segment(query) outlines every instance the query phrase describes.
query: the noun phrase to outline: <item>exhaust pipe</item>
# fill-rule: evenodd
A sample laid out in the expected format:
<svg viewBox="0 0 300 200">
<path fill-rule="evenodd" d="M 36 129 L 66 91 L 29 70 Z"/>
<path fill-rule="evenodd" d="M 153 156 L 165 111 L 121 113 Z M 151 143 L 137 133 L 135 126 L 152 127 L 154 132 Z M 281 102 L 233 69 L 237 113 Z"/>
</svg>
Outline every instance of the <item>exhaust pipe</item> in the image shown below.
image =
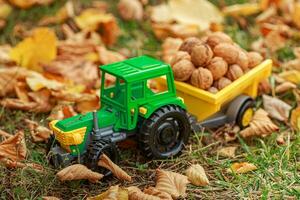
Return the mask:
<svg viewBox="0 0 300 200">
<path fill-rule="evenodd" d="M 100 131 L 99 127 L 98 120 L 97 112 L 95 111 L 93 111 L 93 130 L 92 139 L 96 140 L 101 139 Z"/>
</svg>

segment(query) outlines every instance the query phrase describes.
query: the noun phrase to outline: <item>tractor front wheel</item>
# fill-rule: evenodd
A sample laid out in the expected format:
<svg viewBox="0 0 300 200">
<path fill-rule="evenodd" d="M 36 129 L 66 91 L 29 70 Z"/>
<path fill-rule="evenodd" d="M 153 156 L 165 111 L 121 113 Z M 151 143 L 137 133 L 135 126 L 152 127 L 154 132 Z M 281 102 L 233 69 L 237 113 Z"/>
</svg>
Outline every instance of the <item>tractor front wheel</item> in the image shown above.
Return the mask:
<svg viewBox="0 0 300 200">
<path fill-rule="evenodd" d="M 188 140 L 191 130 L 191 126 L 188 115 L 186 111 L 180 107 L 175 105 L 167 105 L 157 110 L 147 119 L 145 119 L 140 129 L 139 138 L 139 142 L 142 150 L 143 150 L 147 157 L 153 157 L 163 159 L 173 156 L 177 155 L 183 149 L 184 145 Z"/>
</svg>

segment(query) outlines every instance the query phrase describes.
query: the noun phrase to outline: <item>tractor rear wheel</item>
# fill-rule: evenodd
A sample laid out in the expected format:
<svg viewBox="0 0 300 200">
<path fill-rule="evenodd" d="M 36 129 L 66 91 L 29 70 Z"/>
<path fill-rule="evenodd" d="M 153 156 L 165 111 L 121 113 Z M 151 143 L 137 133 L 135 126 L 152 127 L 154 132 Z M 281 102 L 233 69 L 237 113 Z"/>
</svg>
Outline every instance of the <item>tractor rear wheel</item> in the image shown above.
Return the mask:
<svg viewBox="0 0 300 200">
<path fill-rule="evenodd" d="M 191 132 L 191 126 L 190 121 L 188 115 L 186 111 L 180 107 L 175 105 L 168 105 L 160 108 L 153 113 L 149 118 L 144 120 L 143 124 L 141 126 L 139 136 L 139 142 L 142 150 L 143 150 L 147 157 L 153 157 L 161 159 L 167 158 L 171 156 L 174 156 L 180 153 L 188 139 Z"/>
<path fill-rule="evenodd" d="M 110 142 L 106 140 L 95 140 L 97 141 L 92 141 L 88 148 L 87 156 L 86 160 L 86 164 L 89 168 L 102 174 L 105 176 L 107 176 L 111 175 L 111 172 L 108 170 L 100 166 L 98 166 L 98 162 L 100 158 L 100 157 L 103 153 L 109 157 L 114 163 L 118 163 L 119 159 L 119 156 L 118 149 L 115 144 Z"/>
</svg>

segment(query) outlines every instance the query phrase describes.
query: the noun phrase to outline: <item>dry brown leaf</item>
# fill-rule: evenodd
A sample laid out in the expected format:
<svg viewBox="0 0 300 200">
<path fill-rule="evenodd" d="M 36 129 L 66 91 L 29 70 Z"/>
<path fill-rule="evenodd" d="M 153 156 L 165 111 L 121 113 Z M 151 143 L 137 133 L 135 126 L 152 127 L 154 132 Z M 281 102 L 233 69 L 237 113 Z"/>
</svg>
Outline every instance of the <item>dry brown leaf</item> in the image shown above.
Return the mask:
<svg viewBox="0 0 300 200">
<path fill-rule="evenodd" d="M 219 155 L 224 157 L 233 158 L 235 157 L 235 153 L 237 148 L 236 146 L 231 146 L 229 147 L 224 147 L 218 150 L 217 153 Z"/>
<path fill-rule="evenodd" d="M 174 21 L 173 16 L 172 18 L 172 13 L 169 12 L 171 12 L 168 5 L 166 4 L 161 4 L 152 8 L 151 13 L 151 20 L 155 22 L 156 23 L 170 23 Z"/>
<path fill-rule="evenodd" d="M 79 180 L 86 179 L 93 183 L 95 183 L 99 181 L 99 180 L 103 178 L 103 175 L 99 173 L 93 171 L 89 169 L 85 166 L 81 164 L 76 164 L 69 166 L 61 170 L 56 174 L 59 180 L 62 181 L 75 180 Z"/>
<path fill-rule="evenodd" d="M 172 200 L 172 199 L 171 195 L 166 192 L 161 191 L 159 190 L 154 187 L 150 187 L 146 188 L 142 191 L 146 194 L 156 196 L 160 198 L 162 200 Z"/>
<path fill-rule="evenodd" d="M 233 163 L 228 171 L 231 172 L 238 173 L 236 174 L 246 173 L 257 169 L 257 168 L 254 164 L 246 162 L 242 162 L 240 163 Z"/>
<path fill-rule="evenodd" d="M 78 114 L 74 109 L 72 105 L 69 103 L 65 102 L 61 102 L 53 108 L 50 114 L 47 119 L 50 121 L 55 120 L 60 120 L 74 116 Z"/>
<path fill-rule="evenodd" d="M 62 89 L 64 85 L 61 83 L 55 80 L 50 80 L 44 77 L 42 74 L 34 72 L 31 71 L 27 77 L 26 78 L 26 82 L 29 87 L 32 91 L 38 91 L 44 88 L 56 90 L 58 90 Z"/>
<path fill-rule="evenodd" d="M 37 104 L 36 102 L 26 102 L 19 99 L 10 98 L 6 98 L 2 100 L 0 100 L 0 104 L 4 107 L 12 109 L 22 110 L 27 111 L 32 111 L 36 108 Z"/>
<path fill-rule="evenodd" d="M 101 47 L 97 47 L 97 51 L 99 56 L 99 60 L 101 63 L 102 64 L 108 64 L 121 61 L 126 59 L 126 57 L 116 52 L 110 51 L 105 48 L 106 47 L 99 46 Z"/>
<path fill-rule="evenodd" d="M 267 47 L 273 52 L 277 51 L 278 49 L 283 48 L 286 44 L 286 39 L 282 36 L 281 35 L 279 31 L 271 31 L 265 38 L 264 42 Z"/>
<path fill-rule="evenodd" d="M 28 93 L 28 96 L 36 103 L 36 107 L 31 111 L 38 112 L 50 112 L 52 110 L 53 106 L 50 101 L 50 97 L 51 93 L 48 89 L 43 89 L 41 90 L 36 92 L 32 92 Z"/>
<path fill-rule="evenodd" d="M 224 7 L 222 11 L 225 15 L 228 15 L 236 17 L 241 16 L 247 16 L 252 15 L 257 13 L 261 10 L 259 5 L 256 3 L 245 3 L 243 4 L 236 4 L 229 6 Z"/>
<path fill-rule="evenodd" d="M 266 95 L 263 95 L 263 105 L 265 110 L 269 115 L 272 118 L 276 119 L 280 121 L 287 121 L 289 116 L 289 113 L 292 107 L 286 103 L 281 100 L 280 100 L 277 98 Z"/>
<path fill-rule="evenodd" d="M 23 120 L 25 121 L 27 125 L 32 137 L 34 142 L 42 142 L 47 141 L 52 133 L 52 131 L 45 127 L 40 125 L 36 122 L 28 119 Z"/>
<path fill-rule="evenodd" d="M 15 6 L 20 7 L 18 8 L 26 9 L 31 7 L 35 5 L 48 5 L 54 1 L 52 0 L 25 0 L 27 1 L 23 0 L 9 0 L 9 2 Z"/>
<path fill-rule="evenodd" d="M 199 30 L 197 25 L 179 24 L 173 24 L 157 23 L 153 23 L 152 26 L 154 33 L 157 38 L 161 40 L 164 40 L 169 37 L 180 38 L 184 39 L 190 37 L 196 36 L 199 34 Z"/>
<path fill-rule="evenodd" d="M 13 136 L 13 135 L 10 134 L 4 131 L 0 130 L 0 134 L 3 138 L 4 136 L 4 139 L 6 139 Z"/>
<path fill-rule="evenodd" d="M 160 190 L 161 191 L 169 193 L 173 198 L 178 198 L 181 196 L 183 196 L 183 198 L 186 194 L 186 189 L 187 185 L 189 182 L 187 177 L 181 174 L 169 171 L 168 171 L 157 169 L 156 172 L 156 189 Z"/>
<path fill-rule="evenodd" d="M 162 47 L 162 57 L 163 61 L 170 64 L 172 58 L 176 53 L 179 49 L 181 45 L 183 42 L 183 40 L 178 38 L 173 38 L 169 37 L 163 42 Z"/>
<path fill-rule="evenodd" d="M 127 188 L 129 196 L 129 199 L 132 200 L 161 200 L 161 198 L 157 196 L 152 195 L 143 193 L 139 188 L 135 186 L 132 186 Z"/>
<path fill-rule="evenodd" d="M 293 129 L 299 131 L 300 129 L 300 108 L 299 106 L 291 112 L 291 117 L 290 122 Z"/>
<path fill-rule="evenodd" d="M 7 158 L 0 158 L 0 164 L 2 164 L 7 167 L 10 168 L 29 168 L 35 170 L 37 172 L 42 172 L 44 170 L 43 166 L 40 165 L 35 163 L 24 163 L 16 161 L 11 160 Z"/>
<path fill-rule="evenodd" d="M 240 135 L 245 138 L 247 137 L 256 136 L 260 136 L 264 137 L 274 132 L 279 130 L 278 126 L 277 126 L 272 122 L 268 116 L 268 113 L 262 109 L 260 109 L 256 111 L 253 117 L 251 123 L 250 121 L 250 126 L 240 132 Z"/>
<path fill-rule="evenodd" d="M 8 138 L 0 143 L 0 159 L 4 159 L 3 158 L 9 159 L 13 161 L 19 161 L 24 160 L 26 156 L 27 150 L 24 138 L 24 133 L 23 131 L 19 131 L 13 136 Z"/>
<path fill-rule="evenodd" d="M 191 165 L 186 171 L 186 174 L 188 178 L 189 181 L 193 184 L 197 186 L 205 186 L 209 184 L 209 181 L 207 177 L 204 169 L 201 165 L 197 164 L 193 164 L 195 165 Z"/>
<path fill-rule="evenodd" d="M 106 191 L 96 196 L 92 197 L 88 197 L 87 200 L 128 200 L 128 191 L 126 189 L 120 188 L 117 184 L 116 186 L 112 186 Z"/>
<path fill-rule="evenodd" d="M 44 196 L 43 195 L 42 200 L 61 200 L 59 198 L 52 196 Z"/>
<path fill-rule="evenodd" d="M 123 170 L 117 165 L 110 160 L 109 157 L 108 157 L 103 153 L 100 157 L 99 161 L 98 162 L 98 166 L 104 167 L 105 168 L 111 171 L 118 179 L 122 180 L 131 181 L 131 176 L 130 176 Z"/>
<path fill-rule="evenodd" d="M 289 71 L 285 71 L 279 74 L 279 78 L 280 77 L 284 79 L 293 83 L 298 84 L 300 83 L 300 71 L 298 70 L 287 70 Z"/>
<path fill-rule="evenodd" d="M 118 7 L 118 9 L 119 13 L 124 20 L 142 20 L 143 16 L 143 7 L 140 1 L 136 0 L 120 0 L 117 7 Z"/>
<path fill-rule="evenodd" d="M 285 82 L 283 83 L 282 83 L 279 85 L 275 87 L 275 92 L 278 93 L 283 93 L 292 89 L 294 89 L 298 87 L 293 83 L 289 82 Z"/>
<path fill-rule="evenodd" d="M 14 88 L 16 95 L 19 99 L 23 101 L 28 102 L 30 101 L 28 95 L 27 96 L 28 91 L 27 84 L 24 82 L 17 82 Z"/>
</svg>

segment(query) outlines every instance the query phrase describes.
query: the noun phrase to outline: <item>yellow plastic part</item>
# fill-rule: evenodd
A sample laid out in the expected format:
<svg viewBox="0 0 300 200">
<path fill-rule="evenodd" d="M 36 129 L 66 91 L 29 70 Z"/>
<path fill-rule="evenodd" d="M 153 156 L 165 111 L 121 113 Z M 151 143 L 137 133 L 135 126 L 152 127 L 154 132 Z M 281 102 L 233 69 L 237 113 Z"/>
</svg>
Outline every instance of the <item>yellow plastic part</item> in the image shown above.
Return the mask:
<svg viewBox="0 0 300 200">
<path fill-rule="evenodd" d="M 55 135 L 60 144 L 64 146 L 77 145 L 81 144 L 83 142 L 85 133 L 86 131 L 86 127 L 84 127 L 70 131 L 65 132 L 56 127 L 55 124 L 59 121 L 57 120 L 53 120 L 55 121 L 51 121 L 49 125 L 54 132 Z"/>
<path fill-rule="evenodd" d="M 144 107 L 139 107 L 139 112 L 144 115 L 147 113 L 147 109 Z"/>
<path fill-rule="evenodd" d="M 199 121 L 203 121 L 220 110 L 222 106 L 228 103 L 236 97 L 242 94 L 244 94 L 256 99 L 258 87 L 259 82 L 269 77 L 271 73 L 272 69 L 272 61 L 268 59 L 252 69 L 229 85 L 221 90 L 215 94 L 209 92 L 195 87 L 187 83 L 175 81 L 175 84 L 177 92 L 177 96 L 183 98 L 189 112 L 197 117 Z M 157 80 L 158 84 L 158 89 L 163 92 L 166 88 L 165 81 L 161 78 Z"/>
<path fill-rule="evenodd" d="M 243 116 L 242 117 L 242 125 L 245 127 L 249 125 L 253 116 L 253 110 L 252 108 L 248 108 L 245 112 Z"/>
</svg>

